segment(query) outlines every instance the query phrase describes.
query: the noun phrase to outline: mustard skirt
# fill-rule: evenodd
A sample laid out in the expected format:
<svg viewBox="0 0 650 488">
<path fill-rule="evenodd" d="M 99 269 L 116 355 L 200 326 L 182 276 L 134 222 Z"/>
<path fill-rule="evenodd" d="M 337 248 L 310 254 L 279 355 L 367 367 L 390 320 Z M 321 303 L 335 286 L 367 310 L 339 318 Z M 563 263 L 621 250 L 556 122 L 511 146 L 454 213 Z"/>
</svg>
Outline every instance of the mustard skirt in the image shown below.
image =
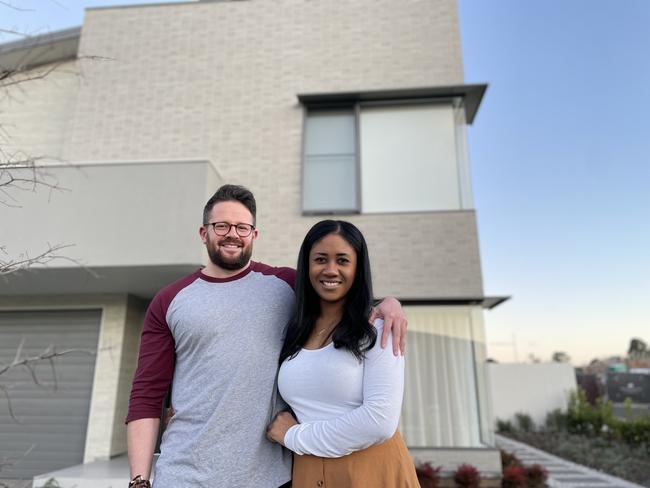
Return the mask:
<svg viewBox="0 0 650 488">
<path fill-rule="evenodd" d="M 413 461 L 400 434 L 396 432 L 392 438 L 384 442 L 339 458 L 325 458 L 308 455 L 293 455 L 293 463 L 292 488 L 419 488 Z"/>
</svg>

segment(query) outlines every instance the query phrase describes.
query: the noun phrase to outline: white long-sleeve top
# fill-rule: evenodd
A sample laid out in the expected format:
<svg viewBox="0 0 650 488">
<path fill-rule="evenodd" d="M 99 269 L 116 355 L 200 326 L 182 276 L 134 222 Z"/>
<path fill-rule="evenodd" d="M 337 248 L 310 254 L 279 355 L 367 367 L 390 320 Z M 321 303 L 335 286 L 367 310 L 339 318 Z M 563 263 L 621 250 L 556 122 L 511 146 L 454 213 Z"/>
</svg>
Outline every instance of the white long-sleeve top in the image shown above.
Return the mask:
<svg viewBox="0 0 650 488">
<path fill-rule="evenodd" d="M 278 383 L 280 394 L 291 407 L 300 423 L 290 428 L 285 435 L 284 442 L 287 448 L 298 454 L 310 454 L 328 458 L 340 457 L 389 439 L 397 429 L 402 403 L 404 383 L 404 356 L 394 356 L 391 347 L 381 348 L 380 341 L 384 321 L 378 320 L 374 323 L 377 330 L 377 340 L 375 346 L 365 353 L 366 357 L 361 363 L 347 350 L 334 348 L 333 342 L 318 350 L 301 349 L 295 358 L 284 361 L 280 368 Z"/>
</svg>

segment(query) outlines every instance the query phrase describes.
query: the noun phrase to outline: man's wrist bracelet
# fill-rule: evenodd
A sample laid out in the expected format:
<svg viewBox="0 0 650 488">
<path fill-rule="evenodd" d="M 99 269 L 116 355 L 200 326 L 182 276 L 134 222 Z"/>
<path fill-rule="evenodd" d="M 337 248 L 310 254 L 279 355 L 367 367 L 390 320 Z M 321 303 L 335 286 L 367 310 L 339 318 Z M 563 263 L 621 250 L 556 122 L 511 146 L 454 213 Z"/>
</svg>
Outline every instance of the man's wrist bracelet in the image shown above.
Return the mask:
<svg viewBox="0 0 650 488">
<path fill-rule="evenodd" d="M 141 475 L 137 475 L 129 482 L 128 487 L 131 488 L 151 488 L 151 484 L 149 480 L 142 478 L 142 476 Z"/>
</svg>

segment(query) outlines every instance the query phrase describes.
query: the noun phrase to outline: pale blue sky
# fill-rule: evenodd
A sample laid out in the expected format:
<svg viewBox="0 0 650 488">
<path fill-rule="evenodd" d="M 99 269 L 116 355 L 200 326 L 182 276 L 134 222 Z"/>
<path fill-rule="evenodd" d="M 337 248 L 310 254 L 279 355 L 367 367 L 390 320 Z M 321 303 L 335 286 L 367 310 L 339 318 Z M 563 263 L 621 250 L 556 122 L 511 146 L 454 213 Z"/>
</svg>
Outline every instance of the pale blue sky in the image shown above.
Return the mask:
<svg viewBox="0 0 650 488">
<path fill-rule="evenodd" d="M 565 350 L 578 364 L 597 356 L 624 353 L 631 337 L 638 336 L 650 343 L 650 190 L 650 125 L 647 114 L 650 108 L 650 0 L 459 0 L 459 8 L 466 83 L 486 82 L 490 85 L 469 136 L 475 204 L 478 218 L 486 295 L 513 295 L 512 300 L 485 314 L 489 355 L 503 361 L 514 360 L 514 336 L 518 358 L 525 361 L 530 353 L 547 361 L 554 350 Z M 13 0 L 13 4 L 32 11 L 1 9 L 0 28 L 35 34 L 81 25 L 84 7 L 106 5 L 111 1 Z M 0 34 L 0 42 L 16 39 Z"/>
<path fill-rule="evenodd" d="M 488 92 L 469 135 L 475 203 L 478 215 L 485 289 L 488 294 L 513 294 L 512 301 L 486 314 L 489 354 L 504 360 L 513 359 L 513 346 L 505 345 L 515 333 L 520 360 L 532 353 L 546 360 L 554 350 L 566 350 L 578 363 L 600 355 L 624 353 L 632 335 L 650 340 L 650 123 L 647 118 L 650 107 L 650 2 L 643 0 L 539 0 L 522 2 L 517 0 L 460 0 L 460 13 L 466 82 L 489 82 Z"/>
</svg>

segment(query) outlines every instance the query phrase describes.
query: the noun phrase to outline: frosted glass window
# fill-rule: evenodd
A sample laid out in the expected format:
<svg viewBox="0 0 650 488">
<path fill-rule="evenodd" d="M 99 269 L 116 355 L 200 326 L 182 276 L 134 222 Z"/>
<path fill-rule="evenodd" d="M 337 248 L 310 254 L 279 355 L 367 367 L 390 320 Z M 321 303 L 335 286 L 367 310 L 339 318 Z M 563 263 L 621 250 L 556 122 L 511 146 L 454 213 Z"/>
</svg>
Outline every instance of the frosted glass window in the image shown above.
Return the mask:
<svg viewBox="0 0 650 488">
<path fill-rule="evenodd" d="M 452 210 L 462 208 L 458 167 L 456 153 L 456 131 L 453 107 L 449 104 L 439 104 L 395 106 L 361 106 L 360 128 L 362 191 L 362 212 L 367 213 L 379 212 Z"/>
<path fill-rule="evenodd" d="M 357 159 L 356 122 L 354 113 L 351 109 L 332 111 L 310 111 L 307 116 L 305 138 L 305 154 L 303 180 L 303 210 L 307 212 L 329 212 L 356 211 L 358 207 L 357 188 Z"/>
</svg>

